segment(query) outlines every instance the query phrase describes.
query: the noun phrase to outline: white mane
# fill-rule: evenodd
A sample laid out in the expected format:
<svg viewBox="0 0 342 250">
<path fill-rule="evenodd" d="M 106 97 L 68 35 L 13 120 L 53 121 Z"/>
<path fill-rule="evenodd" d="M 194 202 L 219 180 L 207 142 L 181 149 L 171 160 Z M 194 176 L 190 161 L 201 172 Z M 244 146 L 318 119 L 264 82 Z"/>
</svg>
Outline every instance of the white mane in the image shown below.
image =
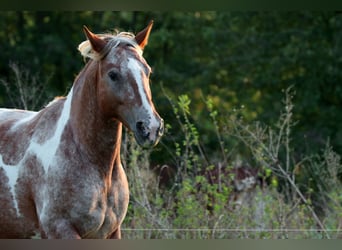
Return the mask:
<svg viewBox="0 0 342 250">
<path fill-rule="evenodd" d="M 103 58 L 109 51 L 111 49 L 116 47 L 122 42 L 124 42 L 130 44 L 134 47 L 139 49 L 139 53 L 142 54 L 142 50 L 140 48 L 137 44 L 134 38 L 135 38 L 134 34 L 127 32 L 121 32 L 115 35 L 111 34 L 97 34 L 100 38 L 104 40 L 108 40 L 107 44 L 101 53 L 97 53 L 97 52 L 93 50 L 89 40 L 86 40 L 79 44 L 78 49 L 83 57 L 85 58 L 89 58 L 95 60 L 99 60 Z"/>
</svg>

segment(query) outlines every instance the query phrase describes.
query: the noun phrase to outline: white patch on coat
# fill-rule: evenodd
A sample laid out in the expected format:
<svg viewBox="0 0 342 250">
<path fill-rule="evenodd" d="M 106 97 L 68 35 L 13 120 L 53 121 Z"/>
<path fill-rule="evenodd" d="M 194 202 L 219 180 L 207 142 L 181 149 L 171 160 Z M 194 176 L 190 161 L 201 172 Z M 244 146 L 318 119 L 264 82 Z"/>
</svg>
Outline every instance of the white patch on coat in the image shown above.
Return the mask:
<svg viewBox="0 0 342 250">
<path fill-rule="evenodd" d="M 50 166 L 52 161 L 56 155 L 64 129 L 69 119 L 70 115 L 72 96 L 73 91 L 71 89 L 64 103 L 62 112 L 58 120 L 55 132 L 53 136 L 42 144 L 35 141 L 35 137 L 32 138 L 28 148 L 25 153 L 23 157 L 17 165 L 8 165 L 4 163 L 2 155 L 0 155 L 0 165 L 5 171 L 6 175 L 9 179 L 8 183 L 13 199 L 16 211 L 19 217 L 18 201 L 17 203 L 15 192 L 15 186 L 17 182 L 19 174 L 20 169 L 25 161 L 28 155 L 34 154 L 41 162 L 45 171 L 46 175 Z M 36 113 L 37 112 L 33 112 L 28 116 L 14 124 L 14 127 L 17 127 L 21 124 L 28 121 L 33 118 Z"/>
<path fill-rule="evenodd" d="M 8 184 L 12 195 L 13 197 L 14 206 L 16 210 L 18 216 L 19 216 L 19 212 L 18 205 L 16 198 L 15 191 L 15 187 L 18 177 L 19 169 L 18 165 L 7 165 L 3 162 L 3 158 L 1 154 L 0 156 L 0 167 L 4 169 L 9 180 L 8 179 Z"/>
<path fill-rule="evenodd" d="M 25 118 L 19 120 L 11 127 L 10 131 L 15 131 L 20 125 L 25 123 L 28 122 L 35 117 L 38 112 L 30 111 L 25 111 L 27 115 Z"/>
<path fill-rule="evenodd" d="M 62 112 L 57 122 L 56 129 L 54 135 L 42 144 L 37 143 L 34 137 L 32 140 L 27 151 L 35 154 L 41 161 L 46 174 L 53 159 L 56 155 L 57 150 L 65 127 L 69 119 L 70 115 L 71 106 L 73 89 L 72 87 L 64 103 Z"/>
<path fill-rule="evenodd" d="M 34 118 L 34 116 L 38 113 L 34 111 L 21 110 L 17 109 L 12 109 L 0 108 L 0 119 L 1 121 L 5 121 L 12 118 L 13 111 L 20 114 L 21 115 L 23 115 L 23 117 L 16 122 L 11 128 L 11 131 L 14 131 L 19 125 L 27 122 Z"/>
</svg>

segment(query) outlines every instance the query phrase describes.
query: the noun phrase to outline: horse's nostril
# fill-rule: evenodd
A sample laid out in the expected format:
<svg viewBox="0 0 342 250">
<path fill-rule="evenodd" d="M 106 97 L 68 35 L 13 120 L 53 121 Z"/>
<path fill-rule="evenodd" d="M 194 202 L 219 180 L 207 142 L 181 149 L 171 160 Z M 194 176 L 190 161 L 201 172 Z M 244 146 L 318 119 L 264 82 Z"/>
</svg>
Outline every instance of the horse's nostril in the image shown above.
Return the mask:
<svg viewBox="0 0 342 250">
<path fill-rule="evenodd" d="M 139 131 L 140 130 L 143 128 L 143 122 L 140 121 L 136 123 L 136 127 Z"/>
<path fill-rule="evenodd" d="M 138 130 L 139 132 L 143 137 L 147 137 L 149 136 L 149 132 L 147 131 L 145 126 L 144 123 L 145 122 L 140 121 L 136 123 L 137 132 Z"/>
</svg>

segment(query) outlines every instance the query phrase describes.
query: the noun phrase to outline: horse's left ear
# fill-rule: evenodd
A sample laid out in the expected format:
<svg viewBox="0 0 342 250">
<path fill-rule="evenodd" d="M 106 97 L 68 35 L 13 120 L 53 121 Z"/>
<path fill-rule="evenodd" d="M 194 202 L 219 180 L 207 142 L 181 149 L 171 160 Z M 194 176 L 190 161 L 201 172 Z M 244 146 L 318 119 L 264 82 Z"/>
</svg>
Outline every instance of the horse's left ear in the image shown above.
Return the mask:
<svg viewBox="0 0 342 250">
<path fill-rule="evenodd" d="M 95 34 L 90 31 L 86 26 L 83 26 L 83 28 L 84 32 L 92 47 L 95 52 L 100 53 L 105 46 L 106 44 L 106 42 L 100 38 Z"/>
<path fill-rule="evenodd" d="M 143 48 L 147 45 L 149 36 L 153 25 L 153 20 L 151 20 L 147 27 L 143 30 L 138 33 L 135 37 L 136 42 L 137 42 L 141 49 L 145 49 Z"/>
</svg>

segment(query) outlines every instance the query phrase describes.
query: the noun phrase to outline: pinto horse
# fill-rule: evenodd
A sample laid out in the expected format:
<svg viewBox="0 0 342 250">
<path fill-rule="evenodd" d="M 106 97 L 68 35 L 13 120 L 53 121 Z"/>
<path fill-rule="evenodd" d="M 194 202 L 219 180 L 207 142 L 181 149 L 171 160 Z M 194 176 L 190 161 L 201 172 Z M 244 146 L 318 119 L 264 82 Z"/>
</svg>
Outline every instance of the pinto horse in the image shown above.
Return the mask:
<svg viewBox="0 0 342 250">
<path fill-rule="evenodd" d="M 87 40 L 81 43 L 78 48 L 82 55 L 90 59 L 76 78 L 71 89 L 66 97 L 56 99 L 38 112 L 7 109 L 0 109 L 0 238 L 29 238 L 39 233 L 42 238 L 121 238 L 120 226 L 126 214 L 129 200 L 129 192 L 127 180 L 120 158 L 120 149 L 122 133 L 122 124 L 133 132 L 138 143 L 143 147 L 151 147 L 157 144 L 163 133 L 163 121 L 155 109 L 152 99 L 149 84 L 151 69 L 141 54 L 147 43 L 153 22 L 135 36 L 131 33 L 123 32 L 116 34 L 95 34 L 83 27 Z"/>
</svg>

